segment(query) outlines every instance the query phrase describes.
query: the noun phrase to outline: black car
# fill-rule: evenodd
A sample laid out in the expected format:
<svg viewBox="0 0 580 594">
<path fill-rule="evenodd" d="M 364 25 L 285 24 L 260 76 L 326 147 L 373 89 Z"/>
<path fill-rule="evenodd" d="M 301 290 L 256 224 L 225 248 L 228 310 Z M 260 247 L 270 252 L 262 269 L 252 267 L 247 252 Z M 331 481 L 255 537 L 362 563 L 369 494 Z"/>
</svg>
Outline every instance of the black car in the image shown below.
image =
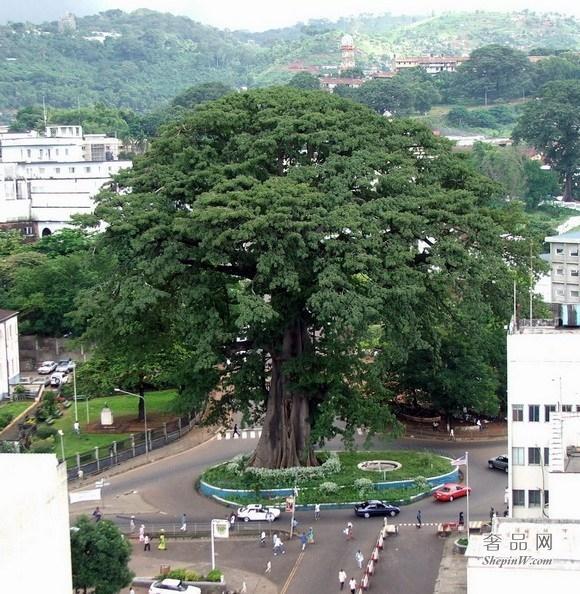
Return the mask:
<svg viewBox="0 0 580 594">
<path fill-rule="evenodd" d="M 375 516 L 389 516 L 394 517 L 400 513 L 400 508 L 394 505 L 378 500 L 372 500 L 356 504 L 354 508 L 355 513 L 357 516 L 367 518 Z"/>
<path fill-rule="evenodd" d="M 508 472 L 508 457 L 505 455 L 500 455 L 496 457 L 488 460 L 488 467 L 491 469 L 498 469 L 503 471 Z"/>
</svg>

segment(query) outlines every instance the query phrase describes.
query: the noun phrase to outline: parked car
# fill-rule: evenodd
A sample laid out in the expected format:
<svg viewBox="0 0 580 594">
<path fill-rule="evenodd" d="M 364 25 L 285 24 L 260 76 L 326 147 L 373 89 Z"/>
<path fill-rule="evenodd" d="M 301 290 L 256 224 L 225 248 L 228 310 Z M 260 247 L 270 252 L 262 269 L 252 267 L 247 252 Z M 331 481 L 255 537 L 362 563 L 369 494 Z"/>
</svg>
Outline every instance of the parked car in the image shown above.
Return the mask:
<svg viewBox="0 0 580 594">
<path fill-rule="evenodd" d="M 51 373 L 56 370 L 57 366 L 57 363 L 53 361 L 44 361 L 41 365 L 36 371 L 40 374 L 46 375 Z"/>
<path fill-rule="evenodd" d="M 201 589 L 195 586 L 184 584 L 181 580 L 177 579 L 166 578 L 155 582 L 149 587 L 149 594 L 169 594 L 175 592 L 190 594 L 201 594 Z"/>
<path fill-rule="evenodd" d="M 66 359 L 68 360 L 60 360 L 58 363 L 55 371 L 59 372 L 68 373 L 72 371 L 74 367 L 74 364 L 71 359 Z"/>
<path fill-rule="evenodd" d="M 389 516 L 394 517 L 400 513 L 400 508 L 394 505 L 378 500 L 371 500 L 355 504 L 354 509 L 356 516 L 367 518 L 377 516 Z"/>
<path fill-rule="evenodd" d="M 441 487 L 434 492 L 434 498 L 439 501 L 452 501 L 457 498 L 465 496 L 469 493 L 471 493 L 471 488 L 461 484 L 453 483 L 446 483 Z"/>
<path fill-rule="evenodd" d="M 507 455 L 500 455 L 488 460 L 488 467 L 491 469 L 495 469 L 504 470 L 507 474 L 508 470 L 508 459 Z"/>
<path fill-rule="evenodd" d="M 251 521 L 275 521 L 280 515 L 280 509 L 273 507 L 267 507 L 260 504 L 251 504 L 237 509 L 237 518 L 246 522 Z"/>
<path fill-rule="evenodd" d="M 50 383 L 51 387 L 58 387 L 67 382 L 68 378 L 67 374 L 62 372 L 55 371 L 51 376 Z"/>
</svg>

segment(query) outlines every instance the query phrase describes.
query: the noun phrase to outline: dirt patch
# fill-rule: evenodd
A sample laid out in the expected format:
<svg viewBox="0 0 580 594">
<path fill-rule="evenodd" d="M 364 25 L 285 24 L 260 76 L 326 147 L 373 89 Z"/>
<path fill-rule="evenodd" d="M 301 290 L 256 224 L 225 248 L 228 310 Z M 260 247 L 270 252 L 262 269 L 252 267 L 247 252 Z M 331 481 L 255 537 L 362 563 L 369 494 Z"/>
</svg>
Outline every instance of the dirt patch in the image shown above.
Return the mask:
<svg viewBox="0 0 580 594">
<path fill-rule="evenodd" d="M 144 431 L 144 422 L 139 420 L 133 415 L 126 415 L 124 416 L 114 416 L 114 424 L 112 427 L 104 428 L 101 426 L 100 421 L 91 423 L 83 430 L 88 433 L 135 433 Z M 178 417 L 169 413 L 155 413 L 147 415 L 147 425 L 149 430 L 163 428 L 164 423 L 176 423 Z"/>
</svg>

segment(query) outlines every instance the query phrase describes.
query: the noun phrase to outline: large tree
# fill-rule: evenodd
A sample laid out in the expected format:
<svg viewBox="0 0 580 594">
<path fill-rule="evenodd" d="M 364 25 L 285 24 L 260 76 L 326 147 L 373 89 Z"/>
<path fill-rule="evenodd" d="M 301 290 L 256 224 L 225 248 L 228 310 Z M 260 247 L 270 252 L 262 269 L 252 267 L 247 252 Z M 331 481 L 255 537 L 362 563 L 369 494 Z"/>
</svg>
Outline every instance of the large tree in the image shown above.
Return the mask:
<svg viewBox="0 0 580 594">
<path fill-rule="evenodd" d="M 183 399 L 202 404 L 215 387 L 222 393 L 213 402 L 214 412 L 240 410 L 263 417 L 263 432 L 251 462 L 256 466 L 279 467 L 316 464 L 312 444 L 338 433 L 348 436 L 361 424 L 373 431 L 385 431 L 394 424 L 388 404 L 393 394 L 393 368 L 424 340 L 420 329 L 453 314 L 454 305 L 468 295 L 473 304 L 483 300 L 490 278 L 502 278 L 515 256 L 507 254 L 519 244 L 509 241 L 519 217 L 506 215 L 503 202 L 495 198 L 495 185 L 472 171 L 469 162 L 418 122 L 384 119 L 365 107 L 322 92 L 304 92 L 286 87 L 235 94 L 199 107 L 161 136 L 143 158 L 116 180 L 131 191 L 100 194 L 96 214 L 107 225 L 99 248 L 116 262 L 111 274 L 92 292 L 84 310 L 92 327 L 99 326 L 119 344 L 135 350 L 156 341 L 172 345 Z M 376 357 L 369 359 L 364 349 L 371 324 L 381 328 L 381 347 Z"/>
<path fill-rule="evenodd" d="M 527 103 L 512 135 L 516 141 L 525 140 L 541 152 L 546 160 L 562 177 L 564 188 L 564 201 L 573 201 L 575 183 L 580 165 L 580 80 L 552 82 L 546 85 L 536 100 Z"/>
</svg>

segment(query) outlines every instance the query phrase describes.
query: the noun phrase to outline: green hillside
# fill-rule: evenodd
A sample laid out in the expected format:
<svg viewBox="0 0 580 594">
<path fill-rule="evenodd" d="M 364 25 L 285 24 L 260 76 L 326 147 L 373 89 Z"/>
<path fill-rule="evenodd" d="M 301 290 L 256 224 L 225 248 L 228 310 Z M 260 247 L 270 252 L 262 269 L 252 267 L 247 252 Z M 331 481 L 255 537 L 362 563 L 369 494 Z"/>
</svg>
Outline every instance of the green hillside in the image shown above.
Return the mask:
<svg viewBox="0 0 580 594">
<path fill-rule="evenodd" d="M 358 63 L 364 67 L 386 68 L 394 55 L 425 54 L 465 54 L 482 45 L 500 43 L 528 51 L 536 47 L 578 49 L 580 45 L 580 20 L 560 15 L 538 15 L 527 12 L 506 14 L 479 12 L 468 14 L 447 14 L 435 17 L 383 16 L 361 16 L 336 22 L 322 21 L 259 33 L 224 31 L 197 23 L 187 18 L 145 10 L 126 13 L 119 10 L 113 10 L 77 19 L 77 30 L 60 32 L 56 22 L 40 24 L 13 23 L 0 27 L 0 117 L 6 120 L 13 111 L 26 105 L 41 103 L 44 95 L 49 106 L 68 107 L 92 104 L 96 102 L 143 111 L 154 109 L 193 84 L 210 81 L 219 81 L 232 86 L 257 86 L 287 81 L 293 75 L 288 67 L 294 63 L 318 66 L 337 66 L 339 59 L 339 38 L 347 31 L 355 36 Z"/>
</svg>

